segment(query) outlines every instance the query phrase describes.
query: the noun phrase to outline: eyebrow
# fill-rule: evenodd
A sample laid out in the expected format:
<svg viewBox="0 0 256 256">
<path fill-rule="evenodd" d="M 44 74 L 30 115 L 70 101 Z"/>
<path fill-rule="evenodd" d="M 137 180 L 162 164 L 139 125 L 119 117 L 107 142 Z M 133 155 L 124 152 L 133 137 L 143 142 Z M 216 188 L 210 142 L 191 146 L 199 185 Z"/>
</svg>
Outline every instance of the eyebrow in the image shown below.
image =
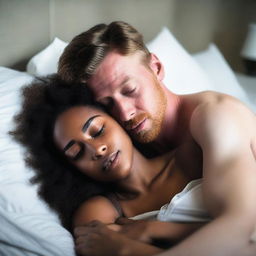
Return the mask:
<svg viewBox="0 0 256 256">
<path fill-rule="evenodd" d="M 125 76 L 121 81 L 118 86 L 118 87 L 123 86 L 131 79 L 129 76 Z M 108 84 L 108 86 L 114 83 L 116 79 L 113 80 L 113 81 Z"/>
<path fill-rule="evenodd" d="M 71 147 L 76 143 L 74 142 L 76 141 L 72 140 L 64 147 L 63 151 L 65 152 Z"/>
<path fill-rule="evenodd" d="M 100 116 L 101 115 L 97 115 L 90 117 L 85 123 L 82 128 L 82 131 L 85 132 L 86 132 L 90 125 L 92 121 L 96 118 Z M 75 140 L 71 140 L 71 142 L 70 140 L 64 148 L 63 147 L 63 152 L 65 152 L 76 143 Z"/>
<path fill-rule="evenodd" d="M 89 127 L 91 123 L 95 118 L 100 116 L 101 115 L 97 115 L 90 117 L 85 123 L 82 128 L 82 131 L 85 132 L 86 132 Z"/>
<path fill-rule="evenodd" d="M 122 82 L 121 85 L 122 86 L 124 85 L 130 80 L 132 79 L 128 76 L 126 76 Z"/>
</svg>

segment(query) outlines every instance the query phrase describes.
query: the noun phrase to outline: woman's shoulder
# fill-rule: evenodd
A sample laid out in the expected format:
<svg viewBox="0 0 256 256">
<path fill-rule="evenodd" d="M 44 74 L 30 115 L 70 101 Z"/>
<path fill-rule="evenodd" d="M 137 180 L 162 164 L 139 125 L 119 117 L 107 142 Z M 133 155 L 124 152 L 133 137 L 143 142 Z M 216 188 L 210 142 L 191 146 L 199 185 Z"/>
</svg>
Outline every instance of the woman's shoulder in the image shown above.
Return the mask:
<svg viewBox="0 0 256 256">
<path fill-rule="evenodd" d="M 73 222 L 74 226 L 78 226 L 86 224 L 93 220 L 98 220 L 104 223 L 114 223 L 117 218 L 121 216 L 120 215 L 116 207 L 108 197 L 99 195 L 100 196 L 95 196 L 83 202 L 78 208 L 75 212 L 73 218 Z"/>
</svg>

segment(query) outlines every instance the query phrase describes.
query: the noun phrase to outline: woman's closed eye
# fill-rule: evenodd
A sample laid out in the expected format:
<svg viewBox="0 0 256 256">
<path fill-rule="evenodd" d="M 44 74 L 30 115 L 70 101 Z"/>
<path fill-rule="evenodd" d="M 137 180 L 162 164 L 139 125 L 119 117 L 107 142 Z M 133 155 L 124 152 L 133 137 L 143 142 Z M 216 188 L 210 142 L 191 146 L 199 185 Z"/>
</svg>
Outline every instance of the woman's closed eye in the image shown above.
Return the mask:
<svg viewBox="0 0 256 256">
<path fill-rule="evenodd" d="M 75 144 L 70 147 L 70 148 L 65 151 L 66 156 L 69 156 L 67 157 L 74 161 L 80 158 L 84 151 L 84 148 L 82 144 L 79 144 L 75 143 Z"/>
<path fill-rule="evenodd" d="M 103 134 L 104 132 L 105 127 L 104 124 L 101 128 L 96 131 L 97 132 L 92 133 L 91 137 L 95 138 Z"/>
<path fill-rule="evenodd" d="M 85 151 L 85 146 L 83 144 L 79 144 L 80 150 L 77 150 L 76 153 L 69 156 L 70 157 L 72 161 L 76 161 L 80 159 L 84 153 Z M 95 138 L 103 134 L 104 132 L 105 126 L 103 125 L 102 127 L 95 132 L 92 133 L 91 137 L 94 138 Z"/>
<path fill-rule="evenodd" d="M 71 157 L 72 162 L 73 161 L 76 161 L 80 159 L 83 154 L 85 150 L 83 146 L 80 151 L 75 155 Z"/>
</svg>

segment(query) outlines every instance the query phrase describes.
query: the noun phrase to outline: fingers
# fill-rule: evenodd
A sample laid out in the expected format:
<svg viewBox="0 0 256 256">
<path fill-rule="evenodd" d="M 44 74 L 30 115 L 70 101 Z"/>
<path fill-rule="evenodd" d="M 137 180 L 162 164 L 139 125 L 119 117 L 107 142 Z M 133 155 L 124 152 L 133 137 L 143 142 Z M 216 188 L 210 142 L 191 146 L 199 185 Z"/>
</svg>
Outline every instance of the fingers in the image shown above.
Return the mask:
<svg viewBox="0 0 256 256">
<path fill-rule="evenodd" d="M 99 221 L 95 220 L 94 220 L 89 223 L 83 226 L 79 226 L 74 228 L 74 235 L 77 237 L 83 235 L 85 235 L 87 233 L 91 230 L 95 228 L 98 228 L 104 226 L 104 224 Z"/>
<path fill-rule="evenodd" d="M 119 232 L 121 230 L 121 226 L 116 224 L 109 224 L 107 227 L 113 231 Z"/>
<path fill-rule="evenodd" d="M 81 256 L 90 256 L 94 254 L 92 252 L 93 250 L 92 246 L 88 243 L 87 239 L 85 239 L 83 240 L 78 243 L 76 243 L 75 248 L 77 254 Z"/>
<path fill-rule="evenodd" d="M 116 253 L 119 247 L 119 239 L 122 239 L 122 236 L 118 233 L 113 231 L 106 225 L 102 223 L 97 221 L 93 221 L 86 225 L 75 228 L 74 232 L 75 238 L 75 249 L 79 256 L 97 256 L 116 255 L 120 255 Z M 113 224 L 114 227 L 119 225 Z"/>
<path fill-rule="evenodd" d="M 126 224 L 131 224 L 137 221 L 123 217 L 120 217 L 114 222 L 117 224 L 123 225 Z"/>
<path fill-rule="evenodd" d="M 95 255 L 95 249 L 99 243 L 97 242 L 100 238 L 101 227 L 104 226 L 101 222 L 93 221 L 88 224 L 83 226 L 77 227 L 74 229 L 74 233 L 75 239 L 74 238 L 75 245 L 75 249 L 78 255 L 84 256 L 88 256 L 97 255 L 96 253 Z"/>
</svg>

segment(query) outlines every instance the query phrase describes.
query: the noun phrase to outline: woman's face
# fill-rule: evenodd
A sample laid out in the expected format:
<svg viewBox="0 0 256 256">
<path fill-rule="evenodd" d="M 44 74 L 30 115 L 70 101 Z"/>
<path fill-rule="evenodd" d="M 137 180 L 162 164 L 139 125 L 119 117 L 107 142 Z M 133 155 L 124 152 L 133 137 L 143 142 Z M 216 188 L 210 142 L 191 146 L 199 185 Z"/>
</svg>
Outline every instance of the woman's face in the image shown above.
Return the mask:
<svg viewBox="0 0 256 256">
<path fill-rule="evenodd" d="M 111 117 L 106 113 L 96 108 L 89 106 L 76 106 L 78 107 L 73 107 L 60 114 L 56 121 L 54 128 L 54 140 L 58 148 L 62 151 L 69 161 L 81 171 L 90 177 L 98 181 L 109 182 L 113 182 L 121 180 L 128 177 L 131 169 L 133 154 L 133 146 L 129 137 L 120 125 Z"/>
</svg>

